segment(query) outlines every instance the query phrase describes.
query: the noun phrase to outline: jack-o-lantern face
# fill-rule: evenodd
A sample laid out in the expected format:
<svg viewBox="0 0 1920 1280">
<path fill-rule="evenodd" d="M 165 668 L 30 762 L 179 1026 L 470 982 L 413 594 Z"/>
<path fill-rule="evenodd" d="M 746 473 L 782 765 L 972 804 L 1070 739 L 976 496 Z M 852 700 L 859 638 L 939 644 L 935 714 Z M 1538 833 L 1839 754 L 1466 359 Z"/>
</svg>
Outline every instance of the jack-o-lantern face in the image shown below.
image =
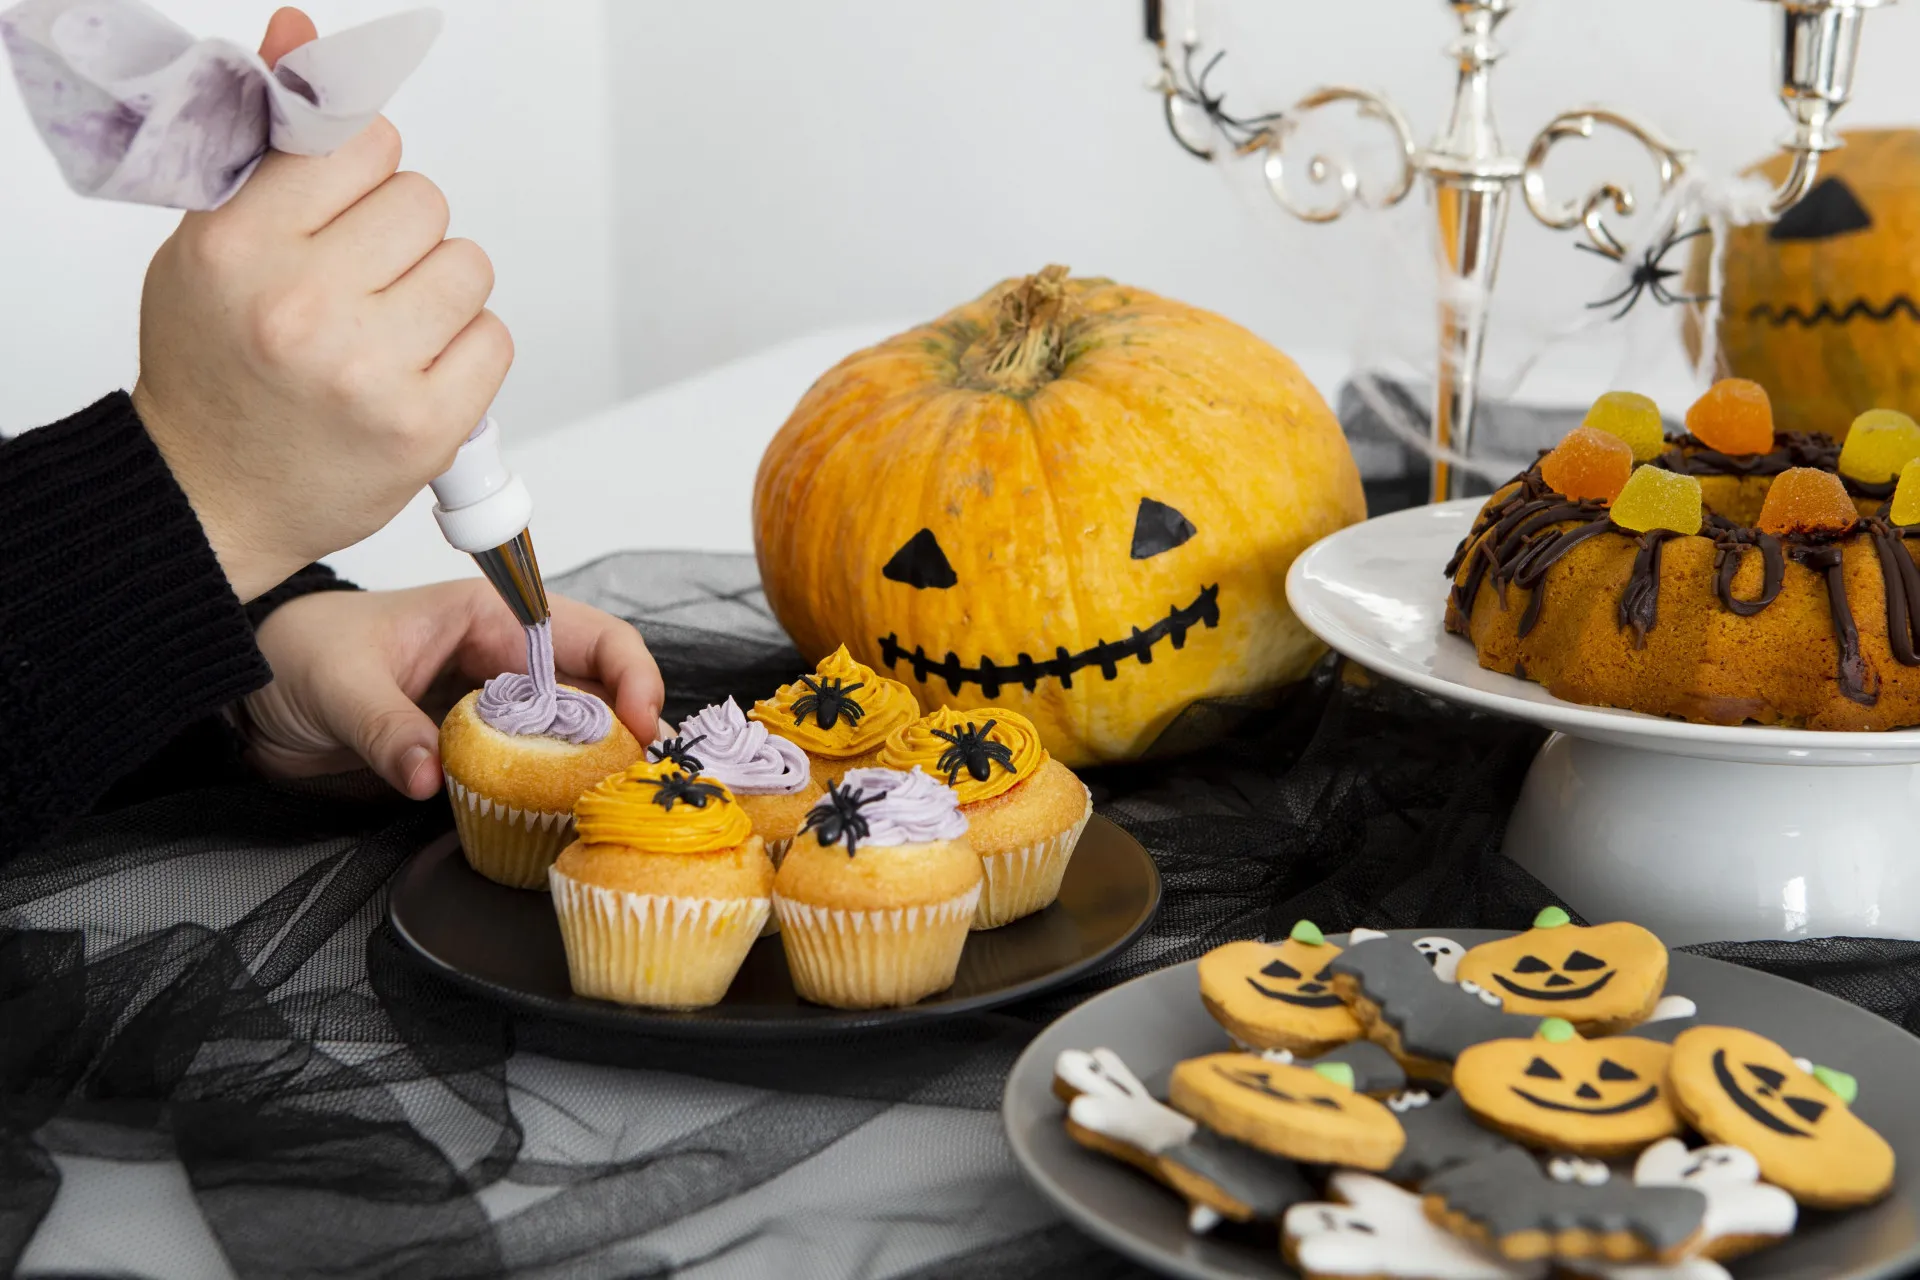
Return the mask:
<svg viewBox="0 0 1920 1280">
<path fill-rule="evenodd" d="M 1588 1040 L 1567 1033 L 1563 1039 L 1497 1040 L 1470 1047 L 1456 1062 L 1452 1080 L 1468 1108 L 1486 1123 L 1524 1141 L 1596 1155 L 1626 1154 L 1679 1131 L 1682 1125 L 1663 1084 L 1671 1048 L 1662 1043 L 1625 1036 Z"/>
<path fill-rule="evenodd" d="M 1565 913 L 1549 910 L 1534 928 L 1509 938 L 1474 947 L 1459 961 L 1457 976 L 1499 996 L 1507 1012 L 1564 1018 L 1591 1034 L 1625 1029 L 1644 1018 L 1658 999 L 1666 978 L 1666 949 L 1652 933 L 1637 925 L 1623 922 L 1587 927 L 1565 923 Z"/>
<path fill-rule="evenodd" d="M 1920 234 L 1920 132 L 1909 130 L 1847 131 L 1843 149 L 1821 156 L 1820 177 L 1802 201 L 1771 224 L 1729 229 L 1721 294 L 1720 344 L 1730 373 L 1760 382 L 1770 395 L 1776 428 L 1844 436 L 1855 414 L 1876 406 L 1920 413 L 1920 366 L 1910 356 L 1920 336 L 1920 256 L 1912 248 Z M 1710 242 L 1705 237 L 1695 243 L 1686 293 L 1706 294 Z M 1753 170 L 1775 183 L 1784 177 L 1789 157 L 1782 153 Z M 1698 334 L 1688 335 L 1697 351 Z"/>
<path fill-rule="evenodd" d="M 1846 1099 L 1801 1066 L 1781 1045 L 1745 1029 L 1710 1026 L 1689 1029 L 1674 1040 L 1669 1085 L 1682 1115 L 1712 1141 L 1746 1149 L 1758 1161 L 1763 1178 L 1787 1189 L 1803 1204 L 1834 1208 L 1862 1202 L 1880 1193 L 1891 1182 L 1894 1160 L 1889 1144 L 1854 1114 Z"/>
<path fill-rule="evenodd" d="M 1323 941 L 1316 944 L 1290 938 L 1278 944 L 1243 941 L 1226 944 L 1207 953 L 1200 961 L 1198 975 L 1203 1002 L 1219 1022 L 1242 1043 L 1261 1049 L 1287 1049 L 1301 1056 L 1314 1057 L 1360 1036 L 1362 1025 L 1332 988 L 1328 966 L 1341 949 Z"/>
<path fill-rule="evenodd" d="M 1216 1131 L 1274 1154 L 1300 1160 L 1376 1170 L 1387 1168 L 1405 1144 L 1404 1131 L 1390 1109 L 1374 1098 L 1351 1090 L 1351 1073 L 1278 1063 L 1247 1053 L 1221 1053 L 1180 1062 L 1171 1075 L 1168 1094 L 1174 1107 Z"/>
</svg>

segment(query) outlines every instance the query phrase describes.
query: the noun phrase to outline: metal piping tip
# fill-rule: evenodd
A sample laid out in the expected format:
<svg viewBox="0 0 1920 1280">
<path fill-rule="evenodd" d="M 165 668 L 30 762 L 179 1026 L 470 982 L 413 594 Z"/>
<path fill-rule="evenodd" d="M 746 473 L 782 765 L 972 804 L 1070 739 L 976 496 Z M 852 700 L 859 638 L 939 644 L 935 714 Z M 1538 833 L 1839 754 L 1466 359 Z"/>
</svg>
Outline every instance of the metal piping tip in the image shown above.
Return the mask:
<svg viewBox="0 0 1920 1280">
<path fill-rule="evenodd" d="M 474 553 L 472 557 L 523 626 L 534 626 L 550 618 L 550 608 L 529 530 L 523 530 L 515 539 L 491 550 Z"/>
</svg>

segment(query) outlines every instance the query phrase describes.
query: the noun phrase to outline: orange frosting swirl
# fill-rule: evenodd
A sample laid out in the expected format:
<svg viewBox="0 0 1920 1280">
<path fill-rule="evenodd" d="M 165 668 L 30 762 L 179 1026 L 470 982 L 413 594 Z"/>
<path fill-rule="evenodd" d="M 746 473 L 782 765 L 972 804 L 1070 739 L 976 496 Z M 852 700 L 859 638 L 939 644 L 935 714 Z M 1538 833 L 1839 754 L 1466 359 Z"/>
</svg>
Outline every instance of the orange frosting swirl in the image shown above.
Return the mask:
<svg viewBox="0 0 1920 1280">
<path fill-rule="evenodd" d="M 963 806 L 1000 795 L 1035 773 L 1049 758 L 1032 723 L 1019 713 L 992 707 L 957 710 L 946 706 L 912 722 L 890 735 L 881 751 L 881 763 L 888 768 L 908 771 L 917 765 L 954 788 Z M 998 751 L 986 752 L 969 745 L 981 741 L 1003 747 L 1011 765 Z"/>
<path fill-rule="evenodd" d="M 809 685 L 804 680 L 780 687 L 772 697 L 755 703 L 748 716 L 814 755 L 830 758 L 849 758 L 872 750 L 919 714 L 918 702 L 905 684 L 885 678 L 852 658 L 844 645 L 819 663 Z M 840 698 L 834 690 L 851 690 L 850 700 Z"/>
<path fill-rule="evenodd" d="M 751 833 L 751 821 L 725 786 L 712 778 L 691 778 L 673 760 L 641 761 L 621 773 L 605 778 L 577 800 L 574 807 L 575 829 L 585 843 L 617 845 L 648 853 L 716 853 L 742 845 Z"/>
</svg>

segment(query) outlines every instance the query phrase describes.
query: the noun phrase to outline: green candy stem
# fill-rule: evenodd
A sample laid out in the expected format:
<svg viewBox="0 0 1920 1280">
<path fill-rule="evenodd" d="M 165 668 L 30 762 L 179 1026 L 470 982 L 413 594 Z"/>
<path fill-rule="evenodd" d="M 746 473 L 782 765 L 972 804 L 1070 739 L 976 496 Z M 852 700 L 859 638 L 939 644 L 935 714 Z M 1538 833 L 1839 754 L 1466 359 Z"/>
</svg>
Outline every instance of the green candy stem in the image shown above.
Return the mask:
<svg viewBox="0 0 1920 1280">
<path fill-rule="evenodd" d="M 1353 1089 L 1355 1081 L 1355 1074 L 1352 1066 L 1345 1062 L 1318 1063 L 1311 1068 L 1316 1074 L 1349 1090 Z"/>
<path fill-rule="evenodd" d="M 1558 928 L 1572 923 L 1569 914 L 1559 906 L 1548 906 L 1540 911 L 1533 922 L 1533 927 L 1543 929 Z"/>
<path fill-rule="evenodd" d="M 1577 1033 L 1573 1025 L 1567 1020 L 1555 1017 L 1549 1017 L 1542 1020 L 1537 1030 L 1537 1037 L 1552 1043 L 1562 1043 L 1573 1039 Z"/>
<path fill-rule="evenodd" d="M 1318 946 L 1326 944 L 1322 930 L 1311 921 L 1303 919 L 1294 924 L 1289 936 L 1293 940 L 1307 945 Z"/>
<path fill-rule="evenodd" d="M 1858 1082 L 1852 1075 L 1826 1066 L 1815 1065 L 1811 1073 L 1815 1079 L 1837 1096 L 1850 1107 L 1858 1096 Z"/>
</svg>

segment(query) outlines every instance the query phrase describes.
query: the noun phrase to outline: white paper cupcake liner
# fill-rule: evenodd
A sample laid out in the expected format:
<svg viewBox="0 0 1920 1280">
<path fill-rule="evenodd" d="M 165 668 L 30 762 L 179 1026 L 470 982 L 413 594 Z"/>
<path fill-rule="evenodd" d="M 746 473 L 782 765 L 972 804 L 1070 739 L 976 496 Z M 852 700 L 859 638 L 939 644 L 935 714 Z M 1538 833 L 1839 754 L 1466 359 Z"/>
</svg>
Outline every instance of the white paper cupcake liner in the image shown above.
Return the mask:
<svg viewBox="0 0 1920 1280">
<path fill-rule="evenodd" d="M 1086 810 L 1076 824 L 1053 838 L 981 858 L 986 881 L 971 928 L 978 930 L 992 929 L 1043 909 L 1055 902 L 1070 858 L 1093 810 L 1089 791 Z"/>
<path fill-rule="evenodd" d="M 721 899 L 628 893 L 579 882 L 552 870 L 548 877 L 575 992 L 582 995 L 654 1008 L 700 1008 L 722 999 L 758 935 L 771 907 L 768 898 Z"/>
<path fill-rule="evenodd" d="M 979 885 L 961 895 L 937 904 L 868 911 L 820 907 L 774 895 L 773 904 L 795 990 L 805 999 L 841 1009 L 904 1006 L 951 986 L 980 894 Z"/>
<path fill-rule="evenodd" d="M 475 871 L 492 880 L 515 888 L 536 889 L 545 885 L 548 868 L 575 835 L 571 814 L 512 808 L 458 782 L 449 774 L 443 774 L 464 856 Z"/>
</svg>

